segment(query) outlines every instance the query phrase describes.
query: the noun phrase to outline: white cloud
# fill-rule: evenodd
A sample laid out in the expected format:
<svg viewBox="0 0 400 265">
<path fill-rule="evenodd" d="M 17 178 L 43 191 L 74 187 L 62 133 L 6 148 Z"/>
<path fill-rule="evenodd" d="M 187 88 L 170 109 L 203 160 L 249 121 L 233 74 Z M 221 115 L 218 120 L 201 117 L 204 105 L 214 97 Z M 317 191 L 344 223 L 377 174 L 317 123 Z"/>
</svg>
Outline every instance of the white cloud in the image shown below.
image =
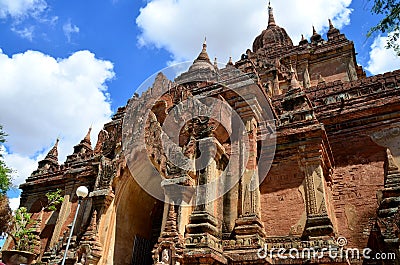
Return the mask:
<svg viewBox="0 0 400 265">
<path fill-rule="evenodd" d="M 27 40 L 32 41 L 33 39 L 34 29 L 35 29 L 33 25 L 29 26 L 21 28 L 21 29 L 14 26 L 10 27 L 12 28 L 10 29 L 22 38 L 29 39 Z"/>
<path fill-rule="evenodd" d="M 9 205 L 12 211 L 16 211 L 14 210 L 18 209 L 20 202 L 20 197 L 16 197 L 18 198 L 9 198 Z"/>
<path fill-rule="evenodd" d="M 22 38 L 32 41 L 34 39 L 36 31 L 40 28 L 41 24 L 48 26 L 54 26 L 58 20 L 58 16 L 49 16 L 50 7 L 46 1 L 47 0 L 0 0 L 0 20 L 6 20 L 10 19 L 10 30 L 18 35 Z"/>
<path fill-rule="evenodd" d="M 68 42 L 71 42 L 71 35 L 74 33 L 79 33 L 80 28 L 75 25 L 71 24 L 71 21 L 69 21 L 63 25 L 63 30 L 64 34 L 67 38 Z"/>
<path fill-rule="evenodd" d="M 370 59 L 366 68 L 370 72 L 375 75 L 375 74 L 379 74 L 395 70 L 400 68 L 400 57 L 395 54 L 394 50 L 385 48 L 387 39 L 387 37 L 377 36 L 371 46 L 371 50 L 369 54 L 370 55 Z"/>
<path fill-rule="evenodd" d="M 21 19 L 27 16 L 31 16 L 34 17 L 38 16 L 42 13 L 48 8 L 48 3 L 44 0 L 0 0 L 0 18 L 5 18 L 9 16 L 17 19 Z"/>
<path fill-rule="evenodd" d="M 75 145 L 84 137 L 90 125 L 93 124 L 92 139 L 94 145 L 98 132 L 109 119 L 111 115 L 110 103 L 106 83 L 114 77 L 113 66 L 111 62 L 95 58 L 94 54 L 88 51 L 79 51 L 64 59 L 57 59 L 37 51 L 26 51 L 25 53 L 15 54 L 11 57 L 3 53 L 0 48 L 0 71 L 2 75 L 0 82 L 0 97 L 3 101 L 0 105 L 0 123 L 7 134 L 7 151 L 4 158 L 8 166 L 16 170 L 18 176 L 14 183 L 18 185 L 37 167 L 37 161 L 41 159 L 53 145 L 56 138 L 60 138 L 59 150 L 60 162 L 64 162 L 66 155 L 71 154 Z"/>
<path fill-rule="evenodd" d="M 13 154 L 6 153 L 4 157 L 5 162 L 8 167 L 11 168 L 15 170 L 12 174 L 13 184 L 18 187 L 21 183 L 23 183 L 28 176 L 37 168 L 38 162 L 40 160 L 44 158 L 44 154 L 41 155 L 35 159 L 33 158 L 29 158 L 28 156 L 24 156 L 20 154 L 15 153 Z"/>
<path fill-rule="evenodd" d="M 139 45 L 152 46 L 158 48 L 164 48 L 172 53 L 172 60 L 177 61 L 193 60 L 200 51 L 204 36 L 207 36 L 209 57 L 218 57 L 219 61 L 226 62 L 231 55 L 236 59 L 249 48 L 251 49 L 253 40 L 266 28 L 268 19 L 266 0 L 254 0 L 250 3 L 245 0 L 153 0 L 148 2 L 146 6 L 140 10 L 140 13 L 136 20 L 137 25 L 141 28 L 142 32 L 138 40 Z M 326 0 L 289 0 L 285 1 L 273 1 L 274 15 L 278 25 L 285 28 L 296 45 L 300 39 L 301 33 L 310 38 L 313 24 L 318 31 L 326 31 L 328 27 L 328 18 L 332 19 L 334 24 L 339 28 L 349 23 L 351 10 L 349 6 L 352 0 L 340 0 L 336 1 Z"/>
</svg>

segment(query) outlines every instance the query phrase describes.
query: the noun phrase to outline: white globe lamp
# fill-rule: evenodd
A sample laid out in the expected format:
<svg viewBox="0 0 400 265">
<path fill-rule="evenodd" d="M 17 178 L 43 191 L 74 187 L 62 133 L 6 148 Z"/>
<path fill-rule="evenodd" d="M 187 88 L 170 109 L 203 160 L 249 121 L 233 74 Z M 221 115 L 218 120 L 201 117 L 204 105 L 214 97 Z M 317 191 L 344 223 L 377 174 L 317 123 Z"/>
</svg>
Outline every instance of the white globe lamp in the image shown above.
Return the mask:
<svg viewBox="0 0 400 265">
<path fill-rule="evenodd" d="M 83 186 L 79 186 L 76 191 L 76 196 L 77 194 L 78 198 L 83 198 L 87 197 L 87 196 L 89 192 L 87 187 Z"/>
</svg>

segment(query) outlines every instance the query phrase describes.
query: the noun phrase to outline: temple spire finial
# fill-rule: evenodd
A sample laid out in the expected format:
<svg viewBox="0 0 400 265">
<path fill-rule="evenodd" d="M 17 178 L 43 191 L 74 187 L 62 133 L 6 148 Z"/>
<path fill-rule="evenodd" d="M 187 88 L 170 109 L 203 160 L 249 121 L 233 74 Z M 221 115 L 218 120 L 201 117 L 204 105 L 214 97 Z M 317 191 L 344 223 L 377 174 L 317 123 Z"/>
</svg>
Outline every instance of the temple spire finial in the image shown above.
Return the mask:
<svg viewBox="0 0 400 265">
<path fill-rule="evenodd" d="M 268 28 L 276 26 L 276 25 L 273 13 L 273 8 L 272 8 L 269 0 L 268 8 L 268 12 L 269 16 L 268 21 Z"/>
<path fill-rule="evenodd" d="M 227 67 L 229 65 L 233 66 L 234 65 L 232 59 L 231 55 L 229 58 L 228 64 L 227 62 Z"/>
<path fill-rule="evenodd" d="M 57 138 L 55 143 L 53 147 L 51 148 L 47 154 L 44 159 L 38 162 L 38 170 L 43 170 L 41 169 L 47 170 L 51 168 L 52 167 L 57 167 L 58 165 L 58 148 L 59 138 Z M 39 171 L 35 171 L 31 174 L 35 174 L 35 172 L 41 172 Z"/>
<path fill-rule="evenodd" d="M 207 42 L 206 36 L 204 39 L 202 50 L 199 55 L 195 61 L 195 62 L 198 61 L 206 61 L 211 64 L 207 51 L 207 45 L 206 40 Z"/>
<path fill-rule="evenodd" d="M 46 159 L 52 159 L 56 161 L 58 161 L 58 148 L 59 138 L 57 138 L 55 143 L 54 146 L 50 150 L 46 156 L 45 160 Z"/>
<path fill-rule="evenodd" d="M 331 19 L 328 19 L 329 25 L 329 29 L 327 33 L 328 40 L 331 40 L 336 39 L 341 37 L 339 36 L 343 35 L 339 33 L 341 32 L 336 28 L 335 27 L 332 22 Z"/>
<path fill-rule="evenodd" d="M 329 24 L 329 28 L 332 29 L 335 27 L 333 25 L 331 19 L 328 19 Z"/>
<path fill-rule="evenodd" d="M 312 28 L 313 30 L 313 34 L 310 39 L 311 41 L 311 43 L 315 43 L 320 42 L 323 40 L 320 34 L 318 34 L 313 24 Z"/>
<path fill-rule="evenodd" d="M 301 41 L 300 39 L 299 45 L 303 45 L 308 44 L 307 38 L 306 40 L 303 34 L 301 34 Z"/>
<path fill-rule="evenodd" d="M 90 143 L 91 143 L 91 137 L 90 136 L 92 128 L 92 124 L 89 128 L 89 129 L 84 139 L 85 142 Z"/>
<path fill-rule="evenodd" d="M 212 71 L 216 71 L 216 67 L 212 63 L 207 52 L 207 40 L 205 36 L 202 46 L 202 49 L 198 56 L 193 62 L 193 63 L 189 68 L 188 72 L 197 71 L 195 70 L 203 69 L 207 69 Z"/>
</svg>

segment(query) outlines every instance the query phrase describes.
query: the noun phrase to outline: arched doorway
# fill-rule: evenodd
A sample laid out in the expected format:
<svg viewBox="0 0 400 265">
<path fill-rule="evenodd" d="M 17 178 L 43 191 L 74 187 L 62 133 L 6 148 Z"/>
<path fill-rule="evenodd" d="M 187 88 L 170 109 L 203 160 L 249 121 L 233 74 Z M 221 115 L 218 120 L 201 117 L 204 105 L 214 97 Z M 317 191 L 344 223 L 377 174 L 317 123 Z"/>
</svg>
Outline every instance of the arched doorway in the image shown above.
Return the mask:
<svg viewBox="0 0 400 265">
<path fill-rule="evenodd" d="M 114 264 L 141 265 L 152 264 L 151 251 L 160 233 L 161 229 L 163 213 L 163 203 L 158 201 L 143 190 L 131 176 L 125 176 L 117 189 L 116 196 L 116 219 L 114 253 Z M 131 175 L 129 173 L 125 175 Z"/>
</svg>

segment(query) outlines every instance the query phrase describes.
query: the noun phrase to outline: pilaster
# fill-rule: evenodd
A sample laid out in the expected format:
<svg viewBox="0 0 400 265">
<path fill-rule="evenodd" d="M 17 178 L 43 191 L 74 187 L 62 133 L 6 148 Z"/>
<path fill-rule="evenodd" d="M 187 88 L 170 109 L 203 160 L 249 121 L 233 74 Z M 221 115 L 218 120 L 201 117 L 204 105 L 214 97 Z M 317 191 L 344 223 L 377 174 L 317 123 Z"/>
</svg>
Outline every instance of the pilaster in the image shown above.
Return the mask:
<svg viewBox="0 0 400 265">
<path fill-rule="evenodd" d="M 201 165 L 207 165 L 202 169 L 196 164 L 197 174 L 197 181 L 195 201 L 196 205 L 195 209 L 191 214 L 189 218 L 189 223 L 186 227 L 185 252 L 185 264 L 227 264 L 227 260 L 222 255 L 221 227 L 222 227 L 221 221 L 215 217 L 218 212 L 222 213 L 222 209 L 219 209 L 218 187 L 218 155 L 215 157 L 211 155 L 223 152 L 222 146 L 218 143 L 216 139 L 212 137 L 206 137 L 197 140 L 197 145 L 201 151 L 201 156 L 198 162 Z"/>
<path fill-rule="evenodd" d="M 261 214 L 259 180 L 257 161 L 257 123 L 255 119 L 247 119 L 246 126 L 249 142 L 247 152 L 243 151 L 246 149 L 241 148 L 241 155 L 243 162 L 245 157 L 248 157 L 247 164 L 241 163 L 239 164 L 244 168 L 239 171 L 244 173 L 239 183 L 239 188 L 241 192 L 239 192 L 239 207 L 238 211 L 239 215 L 235 222 L 235 226 L 232 233 L 233 239 L 224 241 L 224 250 L 227 256 L 233 257 L 237 251 L 245 251 L 246 260 L 256 260 L 260 258 L 257 255 L 257 250 L 263 247 L 264 244 L 265 232 L 264 226 L 260 218 Z"/>
<path fill-rule="evenodd" d="M 330 171 L 330 165 L 329 158 L 323 155 L 324 151 L 320 149 L 322 145 L 303 145 L 298 147 L 300 163 L 300 167 L 304 175 L 305 181 L 305 197 L 307 218 L 304 232 L 302 236 L 307 238 L 314 237 L 318 237 L 331 236 L 334 231 L 333 225 L 329 215 L 327 196 L 325 188 L 326 176 Z"/>
</svg>

